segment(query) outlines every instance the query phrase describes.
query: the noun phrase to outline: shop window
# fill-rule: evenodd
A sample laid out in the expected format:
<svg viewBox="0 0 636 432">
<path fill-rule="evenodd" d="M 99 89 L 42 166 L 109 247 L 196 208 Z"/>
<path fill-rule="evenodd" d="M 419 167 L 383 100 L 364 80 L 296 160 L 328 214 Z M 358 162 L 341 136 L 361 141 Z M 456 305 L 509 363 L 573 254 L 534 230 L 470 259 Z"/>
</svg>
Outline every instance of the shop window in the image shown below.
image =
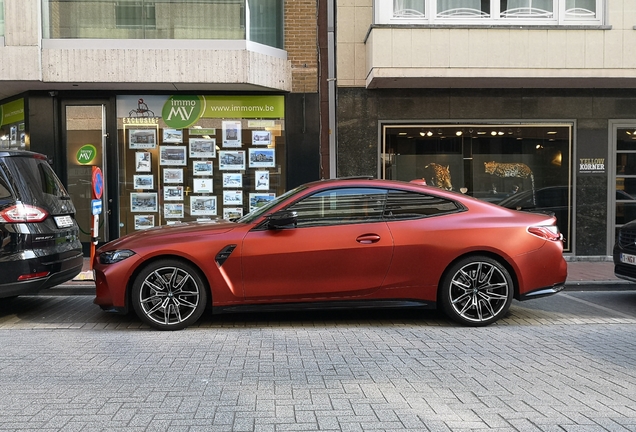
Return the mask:
<svg viewBox="0 0 636 432">
<path fill-rule="evenodd" d="M 261 208 L 285 192 L 286 165 L 284 127 L 284 96 L 248 96 L 142 95 L 138 96 L 119 96 L 117 100 L 121 177 L 119 196 L 120 210 L 120 235 L 157 226 L 216 219 L 236 220 L 251 211 Z"/>
<path fill-rule="evenodd" d="M 383 125 L 381 178 L 408 181 L 422 178 L 429 185 L 465 194 L 513 209 L 552 213 L 556 216 L 558 225 L 566 240 L 566 251 L 570 244 L 572 213 L 571 160 L 572 124 L 495 124 L 431 125 Z M 439 210 L 444 211 L 451 209 L 443 206 Z"/>
<path fill-rule="evenodd" d="M 375 0 L 375 24 L 451 24 L 508 25 L 514 24 L 531 25 L 599 25 L 603 23 L 602 12 L 606 0 Z"/>
</svg>

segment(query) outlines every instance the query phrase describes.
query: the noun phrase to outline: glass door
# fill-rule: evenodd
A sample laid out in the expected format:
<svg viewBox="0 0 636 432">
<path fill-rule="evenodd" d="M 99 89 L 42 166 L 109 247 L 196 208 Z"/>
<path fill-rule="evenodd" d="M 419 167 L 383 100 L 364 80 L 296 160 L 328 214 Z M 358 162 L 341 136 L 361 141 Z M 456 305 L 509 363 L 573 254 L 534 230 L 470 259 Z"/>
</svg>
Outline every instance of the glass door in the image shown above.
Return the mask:
<svg viewBox="0 0 636 432">
<path fill-rule="evenodd" d="M 610 219 L 609 223 L 611 236 L 608 242 L 610 255 L 620 227 L 636 218 L 636 123 L 614 123 L 612 129 L 613 139 L 612 137 L 614 161 L 609 165 L 614 175 L 610 175 L 609 198 Z"/>
<path fill-rule="evenodd" d="M 76 208 L 76 217 L 80 230 L 80 236 L 84 249 L 85 256 L 90 255 L 91 230 L 93 219 L 91 202 L 93 198 L 93 167 L 99 167 L 105 177 L 106 169 L 106 148 L 105 144 L 106 132 L 106 110 L 104 104 L 72 105 L 68 104 L 63 107 L 63 114 L 65 118 L 65 141 L 68 191 Z M 108 192 L 104 183 L 102 199 L 102 213 L 99 217 L 99 231 L 97 237 L 101 243 L 108 239 L 107 219 L 108 209 Z"/>
</svg>

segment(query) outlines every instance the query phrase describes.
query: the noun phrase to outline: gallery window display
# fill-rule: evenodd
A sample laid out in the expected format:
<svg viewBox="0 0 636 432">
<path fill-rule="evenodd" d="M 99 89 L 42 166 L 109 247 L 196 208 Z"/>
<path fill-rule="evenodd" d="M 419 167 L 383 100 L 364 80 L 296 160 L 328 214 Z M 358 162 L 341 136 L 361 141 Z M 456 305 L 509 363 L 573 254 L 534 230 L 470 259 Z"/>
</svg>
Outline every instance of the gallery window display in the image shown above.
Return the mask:
<svg viewBox="0 0 636 432">
<path fill-rule="evenodd" d="M 167 224 L 220 218 L 235 219 L 275 198 L 285 190 L 284 100 L 282 96 L 120 96 L 118 100 L 118 112 L 121 174 L 120 187 L 120 234 Z"/>
<path fill-rule="evenodd" d="M 507 207 L 535 211 L 543 211 L 555 213 L 558 225 L 565 238 L 565 251 L 570 250 L 572 212 L 571 161 L 572 137 L 572 124 L 389 124 L 382 125 L 381 159 L 380 174 L 382 178 L 409 181 L 422 178 L 430 185 L 458 192 Z"/>
</svg>

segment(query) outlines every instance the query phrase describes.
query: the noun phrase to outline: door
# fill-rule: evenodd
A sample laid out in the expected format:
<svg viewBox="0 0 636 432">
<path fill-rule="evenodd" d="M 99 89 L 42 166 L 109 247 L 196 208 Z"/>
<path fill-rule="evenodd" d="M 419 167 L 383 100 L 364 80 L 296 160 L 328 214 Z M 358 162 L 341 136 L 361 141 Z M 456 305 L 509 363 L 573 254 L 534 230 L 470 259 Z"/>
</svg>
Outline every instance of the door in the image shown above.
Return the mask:
<svg viewBox="0 0 636 432">
<path fill-rule="evenodd" d="M 297 227 L 288 229 L 276 230 L 255 230 L 247 234 L 243 241 L 242 256 L 243 276 L 245 297 L 251 299 L 263 298 L 272 299 L 301 300 L 307 298 L 358 296 L 369 294 L 381 286 L 387 273 L 393 252 L 393 239 L 386 223 L 382 218 L 387 190 L 368 188 L 342 188 L 323 191 L 304 198 L 286 209 L 297 213 Z"/>
<path fill-rule="evenodd" d="M 85 257 L 89 255 L 91 238 L 91 228 L 93 221 L 91 202 L 93 197 L 92 179 L 94 166 L 99 167 L 105 175 L 106 148 L 105 144 L 106 130 L 106 110 L 104 104 L 94 104 L 76 105 L 68 103 L 62 107 L 66 155 L 68 191 L 77 210 L 76 219 L 80 229 L 80 239 L 83 245 Z M 102 199 L 102 213 L 99 217 L 99 231 L 97 237 L 102 242 L 108 240 L 107 216 L 108 210 L 108 193 L 104 184 Z"/>
</svg>

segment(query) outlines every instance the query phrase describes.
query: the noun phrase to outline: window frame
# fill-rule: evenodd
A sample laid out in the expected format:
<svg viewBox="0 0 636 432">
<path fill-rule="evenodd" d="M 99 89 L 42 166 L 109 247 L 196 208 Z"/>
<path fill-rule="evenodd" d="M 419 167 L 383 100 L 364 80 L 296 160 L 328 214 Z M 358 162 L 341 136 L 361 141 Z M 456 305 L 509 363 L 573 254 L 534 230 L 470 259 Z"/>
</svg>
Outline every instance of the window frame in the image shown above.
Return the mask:
<svg viewBox="0 0 636 432">
<path fill-rule="evenodd" d="M 515 25 L 534 26 L 598 26 L 604 24 L 604 15 L 606 4 L 606 0 L 594 0 L 596 5 L 595 16 L 590 18 L 578 17 L 567 17 L 566 12 L 566 4 L 568 0 L 553 0 L 553 17 L 537 18 L 518 16 L 520 17 L 501 17 L 501 0 L 490 0 L 490 16 L 458 16 L 440 17 L 438 13 L 438 0 L 423 0 L 425 13 L 423 17 L 410 16 L 406 17 L 393 17 L 393 8 L 394 0 L 374 0 L 374 24 L 425 25 L 438 25 L 442 24 L 451 25 L 464 25 L 505 26 Z"/>
</svg>

